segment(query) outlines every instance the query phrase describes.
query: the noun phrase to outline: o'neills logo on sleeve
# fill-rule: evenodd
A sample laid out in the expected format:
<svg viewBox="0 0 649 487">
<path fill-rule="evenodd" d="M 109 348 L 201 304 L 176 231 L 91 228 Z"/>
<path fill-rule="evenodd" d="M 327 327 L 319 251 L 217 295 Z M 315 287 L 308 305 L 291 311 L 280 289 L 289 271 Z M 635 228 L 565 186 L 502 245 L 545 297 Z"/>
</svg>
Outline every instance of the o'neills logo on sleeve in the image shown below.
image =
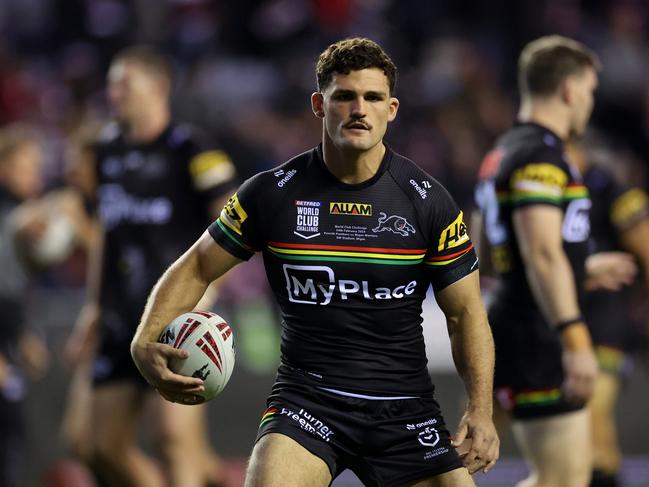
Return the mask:
<svg viewBox="0 0 649 487">
<path fill-rule="evenodd" d="M 372 216 L 372 205 L 370 204 L 359 203 L 337 202 L 330 202 L 330 214 L 335 215 L 344 215 L 367 216 Z"/>
</svg>

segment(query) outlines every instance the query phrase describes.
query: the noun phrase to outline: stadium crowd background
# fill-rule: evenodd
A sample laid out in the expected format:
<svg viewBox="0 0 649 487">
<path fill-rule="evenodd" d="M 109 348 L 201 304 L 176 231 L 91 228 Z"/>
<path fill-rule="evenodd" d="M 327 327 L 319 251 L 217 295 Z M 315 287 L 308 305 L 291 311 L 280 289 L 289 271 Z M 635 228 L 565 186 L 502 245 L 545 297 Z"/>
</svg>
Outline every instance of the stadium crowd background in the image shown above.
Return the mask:
<svg viewBox="0 0 649 487">
<path fill-rule="evenodd" d="M 106 69 L 114 52 L 133 43 L 151 43 L 167 53 L 175 66 L 174 111 L 180 119 L 197 124 L 233 157 L 242 179 L 273 166 L 315 145 L 320 138 L 321 123 L 310 113 L 309 96 L 315 88 L 314 59 L 323 46 L 344 36 L 363 35 L 378 41 L 391 54 L 400 70 L 397 91 L 401 104 L 398 120 L 388 130 L 387 141 L 394 149 L 417 161 L 448 188 L 467 214 L 472 206 L 472 192 L 479 164 L 496 137 L 510 126 L 517 110 L 515 78 L 517 54 L 526 42 L 545 33 L 557 33 L 580 39 L 599 53 L 603 66 L 592 125 L 610 148 L 607 157 L 628 163 L 635 181 L 645 180 L 649 152 L 649 4 L 640 0 L 488 0 L 457 0 L 453 2 L 422 0 L 247 0 L 227 1 L 185 0 L 0 0 L 0 126 L 21 122 L 38 132 L 46 159 L 43 176 L 49 189 L 63 184 L 68 144 L 80 134 L 110 118 L 104 92 Z M 273 311 L 253 267 L 244 267 L 222 295 L 221 306 L 238 331 L 242 364 L 222 399 L 215 401 L 211 419 L 217 448 L 227 456 L 244 456 L 249 450 L 265 395 L 271 382 L 277 339 Z M 83 257 L 76 255 L 54 270 L 39 276 L 30 297 L 33 323 L 46 338 L 52 352 L 52 367 L 44 380 L 31 386 L 29 407 L 33 461 L 32 481 L 38 486 L 46 467 L 66 454 L 57 436 L 69 373 L 60 360 L 62 345 L 83 299 Z M 623 445 L 629 454 L 649 459 L 648 420 L 640 414 L 647 400 L 645 375 L 635 371 L 628 392 L 622 395 Z M 438 370 L 442 404 L 460 400 L 459 384 Z M 638 463 L 636 476 L 649 475 L 649 466 Z M 636 315 L 646 316 L 646 306 L 639 304 Z M 516 451 L 505 443 L 504 454 L 517 455 Z"/>
</svg>

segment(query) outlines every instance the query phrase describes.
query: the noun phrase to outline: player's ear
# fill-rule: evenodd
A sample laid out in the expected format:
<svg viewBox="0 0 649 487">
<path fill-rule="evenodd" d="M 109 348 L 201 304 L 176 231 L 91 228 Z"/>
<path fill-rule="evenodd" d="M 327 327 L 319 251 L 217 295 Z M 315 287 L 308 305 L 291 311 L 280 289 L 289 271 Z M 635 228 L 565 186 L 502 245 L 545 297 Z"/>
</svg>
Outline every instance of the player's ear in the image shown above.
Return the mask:
<svg viewBox="0 0 649 487">
<path fill-rule="evenodd" d="M 392 122 L 396 117 L 398 110 L 400 102 L 399 101 L 396 97 L 391 97 L 389 107 L 388 122 Z"/>
<path fill-rule="evenodd" d="M 324 99 L 322 93 L 318 92 L 314 92 L 311 96 L 311 103 L 313 112 L 317 118 L 324 118 Z"/>
<path fill-rule="evenodd" d="M 574 83 L 571 77 L 567 77 L 561 82 L 560 87 L 560 93 L 561 99 L 565 104 L 569 105 L 572 103 L 574 96 Z"/>
</svg>

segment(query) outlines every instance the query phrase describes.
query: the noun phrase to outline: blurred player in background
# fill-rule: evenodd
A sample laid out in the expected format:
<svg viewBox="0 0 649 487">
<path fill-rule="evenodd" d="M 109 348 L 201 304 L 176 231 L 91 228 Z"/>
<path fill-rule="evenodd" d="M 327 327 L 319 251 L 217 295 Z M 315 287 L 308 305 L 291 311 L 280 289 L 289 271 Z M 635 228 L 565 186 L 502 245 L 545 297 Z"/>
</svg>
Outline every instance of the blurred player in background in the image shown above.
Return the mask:
<svg viewBox="0 0 649 487">
<path fill-rule="evenodd" d="M 174 317 L 192 308 L 211 282 L 257 251 L 263 251 L 267 275 L 282 311 L 282 362 L 261 423 L 246 477 L 246 486 L 326 486 L 348 467 L 367 485 L 474 486 L 470 473 L 490 469 L 497 459 L 499 443 L 491 417 L 493 345 L 479 293 L 477 260 L 459 209 L 444 187 L 414 164 L 382 144 L 388 124 L 396 118 L 399 102 L 394 96 L 396 67 L 380 46 L 370 40 L 355 38 L 333 43 L 320 56 L 317 67 L 318 91 L 311 96 L 313 113 L 322 121 L 322 144 L 276 168 L 247 179 L 203 237 L 165 273 L 152 293 L 131 349 L 140 370 L 165 397 L 173 401 L 195 403 L 203 381 L 171 373 L 167 360 L 185 355 L 183 351 L 156 342 L 161 331 Z M 467 389 L 468 402 L 454 441 L 463 448 L 462 457 L 456 452 L 433 394 L 434 388 L 427 370 L 421 323 L 422 302 L 431 283 L 447 319 L 455 363 Z"/>
<path fill-rule="evenodd" d="M 564 142 L 570 137 L 584 132 L 593 108 L 593 96 L 597 83 L 598 60 L 590 50 L 575 41 L 559 36 L 550 36 L 536 40 L 525 47 L 519 59 L 519 82 L 521 105 L 516 125 L 498 140 L 494 149 L 486 156 L 480 171 L 476 199 L 482 215 L 480 230 L 485 237 L 480 254 L 489 247 L 492 266 L 500 279 L 489 309 L 489 320 L 493 330 L 497 353 L 496 359 L 495 392 L 502 405 L 512 413 L 514 435 L 531 468 L 530 476 L 518 485 L 582 487 L 588 484 L 591 474 L 590 423 L 586 404 L 594 391 L 597 367 L 589 332 L 582 314 L 586 258 L 588 254 L 590 200 L 580 172 L 564 156 Z"/>
<path fill-rule="evenodd" d="M 615 251 L 626 251 L 636 257 L 645 281 L 645 288 L 649 290 L 649 197 L 636 180 L 631 182 L 629 177 L 624 175 L 623 156 L 605 148 L 603 143 L 589 138 L 588 145 L 576 142 L 569 144 L 569 155 L 582 172 L 592 200 L 591 217 L 591 241 L 596 252 Z M 631 304 L 629 293 L 610 290 L 592 290 L 587 295 L 584 312 L 591 333 L 600 370 L 593 397 L 590 403 L 593 447 L 593 475 L 590 487 L 614 487 L 619 485 L 618 472 L 621 466 L 621 458 L 615 418 L 615 405 L 620 389 L 626 350 L 630 348 L 634 329 L 629 316 Z"/>
<path fill-rule="evenodd" d="M 190 128 L 171 121 L 169 102 L 171 81 L 170 67 L 160 55 L 147 47 L 135 46 L 115 55 L 108 74 L 108 95 L 118 121 L 106 127 L 94 149 L 97 183 L 97 205 L 102 234 L 97 250 L 89 265 L 88 298 L 71 340 L 70 348 L 79 350 L 92 343 L 92 334 L 99 332 L 93 375 L 90 465 L 102 485 L 155 487 L 166 484 L 159 471 L 137 446 L 137 436 L 145 405 L 150 406 L 147 417 L 152 417 L 157 435 L 155 446 L 160 448 L 171 486 L 200 487 L 220 480 L 217 461 L 208 444 L 205 408 L 171 404 L 152 394 L 133 363 L 129 351 L 129 345 L 148 293 L 157 278 L 200 234 L 222 203 L 225 192 L 231 191 L 235 170 L 227 155 L 217 150 L 207 150 Z"/>
<path fill-rule="evenodd" d="M 0 487 L 23 487 L 26 481 L 23 477 L 27 465 L 25 437 L 26 427 L 22 409 L 25 385 L 23 378 L 25 374 L 35 378 L 42 376 L 48 366 L 48 354 L 43 342 L 27 326 L 28 315 L 26 306 L 30 272 L 37 264 L 38 246 L 48 226 L 47 216 L 31 207 L 41 192 L 42 184 L 41 177 L 42 155 L 41 148 L 35 135 L 23 127 L 13 126 L 0 129 L 0 269 L 0 316 L 3 322 L 0 337 Z"/>
</svg>

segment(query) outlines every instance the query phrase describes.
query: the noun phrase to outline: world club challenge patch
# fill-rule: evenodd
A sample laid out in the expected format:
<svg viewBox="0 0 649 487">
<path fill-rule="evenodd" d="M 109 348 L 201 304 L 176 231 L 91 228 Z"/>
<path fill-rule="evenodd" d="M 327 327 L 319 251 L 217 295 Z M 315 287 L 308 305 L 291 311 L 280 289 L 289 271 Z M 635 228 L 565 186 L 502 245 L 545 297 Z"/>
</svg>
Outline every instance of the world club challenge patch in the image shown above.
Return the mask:
<svg viewBox="0 0 649 487">
<path fill-rule="evenodd" d="M 322 203 L 318 201 L 295 200 L 296 214 L 296 227 L 294 231 L 294 234 L 304 239 L 310 239 L 320 235 L 319 224 L 320 226 L 320 212 Z"/>
</svg>

